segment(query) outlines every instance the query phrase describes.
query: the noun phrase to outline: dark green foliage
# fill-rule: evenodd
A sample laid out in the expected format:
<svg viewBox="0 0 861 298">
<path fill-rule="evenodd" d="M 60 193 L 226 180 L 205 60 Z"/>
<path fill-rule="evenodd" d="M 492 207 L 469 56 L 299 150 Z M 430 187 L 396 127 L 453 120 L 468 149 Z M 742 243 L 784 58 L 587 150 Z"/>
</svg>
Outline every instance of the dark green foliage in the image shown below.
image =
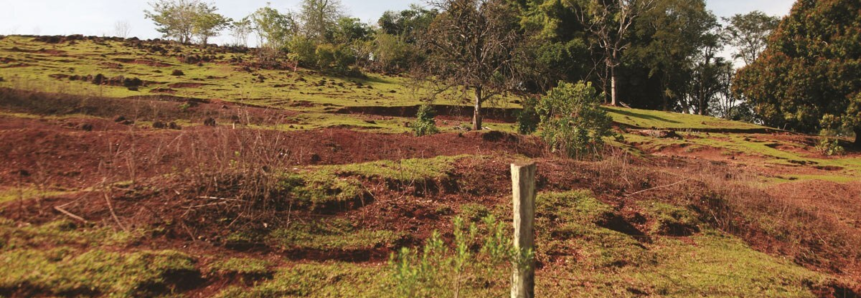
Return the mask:
<svg viewBox="0 0 861 298">
<path fill-rule="evenodd" d="M 419 63 L 424 57 L 423 53 L 414 45 L 403 40 L 403 37 L 389 34 L 377 34 L 373 42 L 374 54 L 374 61 L 377 68 L 384 72 L 397 72 L 409 69 L 413 65 Z"/>
<path fill-rule="evenodd" d="M 381 33 L 397 36 L 407 43 L 415 43 L 429 26 L 434 19 L 439 13 L 437 10 L 429 10 L 414 4 L 409 7 L 411 8 L 399 12 L 393 11 L 386 11 L 378 22 Z"/>
<path fill-rule="evenodd" d="M 737 51 L 732 58 L 741 59 L 747 64 L 753 64 L 756 59 L 759 55 L 766 47 L 768 38 L 772 32 L 778 25 L 781 20 L 777 17 L 769 16 L 760 11 L 754 11 L 747 14 L 737 14 L 729 18 L 722 18 L 729 23 L 724 33 L 726 39 L 729 44 L 736 47 Z"/>
<path fill-rule="evenodd" d="M 861 128 L 861 96 L 857 96 L 861 88 L 861 31 L 861 13 L 861 2 L 832 0 L 818 1 L 803 0 L 796 3 L 790 15 L 783 20 L 771 38 L 767 49 L 754 63 L 740 70 L 734 81 L 734 92 L 750 101 L 759 118 L 769 126 L 786 128 L 807 133 L 815 133 L 823 129 L 822 120 L 828 117 L 834 117 L 829 122 L 854 131 L 857 136 Z M 857 145 L 861 138 L 856 138 Z"/>
<path fill-rule="evenodd" d="M 334 40 L 337 42 L 346 44 L 358 40 L 364 40 L 368 39 L 372 36 L 373 30 L 369 25 L 361 22 L 358 18 L 343 17 L 338 20 L 334 35 Z"/>
<path fill-rule="evenodd" d="M 572 158 L 580 158 L 599 154 L 603 146 L 603 137 L 612 135 L 611 128 L 612 120 L 600 106 L 603 96 L 597 93 L 590 83 L 579 82 L 575 84 L 560 82 L 559 86 L 550 91 L 549 95 L 545 96 L 540 102 L 537 109 L 541 117 L 541 136 L 554 152 L 560 152 Z"/>
<path fill-rule="evenodd" d="M 627 64 L 620 67 L 621 75 L 630 78 L 621 82 L 620 91 L 629 104 L 635 107 L 670 110 L 674 110 L 679 106 L 688 106 L 684 101 L 694 90 L 692 81 L 697 72 L 696 67 L 705 65 L 702 53 L 704 49 L 717 46 L 717 35 L 714 31 L 718 26 L 717 19 L 706 7 L 705 0 L 657 0 L 654 8 L 648 11 L 636 20 L 631 48 L 626 55 Z M 641 80 L 652 79 L 657 84 L 648 84 Z M 660 87 L 653 89 L 646 89 L 650 85 Z"/>
<path fill-rule="evenodd" d="M 357 60 L 348 45 L 342 44 L 322 44 L 317 46 L 315 54 L 316 62 L 317 65 L 320 70 L 341 75 L 348 74 L 350 67 Z"/>
<path fill-rule="evenodd" d="M 434 120 L 436 113 L 432 106 L 427 104 L 421 106 L 417 114 L 417 120 L 412 124 L 412 128 L 413 128 L 417 136 L 433 135 L 439 132 Z"/>
<path fill-rule="evenodd" d="M 311 40 L 307 38 L 301 37 L 295 37 L 290 41 L 289 48 L 291 58 L 297 61 L 301 65 L 305 67 L 312 67 L 316 66 L 317 61 L 316 56 L 316 44 Z"/>
<path fill-rule="evenodd" d="M 539 99 L 536 97 L 527 97 L 522 104 L 523 108 L 518 115 L 517 119 L 518 131 L 521 134 L 530 134 L 536 131 L 540 122 L 540 118 L 536 109 L 539 103 Z"/>
</svg>

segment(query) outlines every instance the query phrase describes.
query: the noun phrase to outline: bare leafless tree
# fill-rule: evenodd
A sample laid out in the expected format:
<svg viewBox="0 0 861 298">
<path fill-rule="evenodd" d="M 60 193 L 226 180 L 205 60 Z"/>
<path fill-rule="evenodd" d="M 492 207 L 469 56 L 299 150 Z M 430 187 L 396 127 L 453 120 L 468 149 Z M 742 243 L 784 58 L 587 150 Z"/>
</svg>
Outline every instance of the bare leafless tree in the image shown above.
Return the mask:
<svg viewBox="0 0 861 298">
<path fill-rule="evenodd" d="M 114 35 L 117 37 L 124 38 L 128 38 L 130 35 L 132 27 L 131 26 L 130 22 L 126 21 L 117 21 L 114 25 Z"/>
<path fill-rule="evenodd" d="M 505 0 L 443 0 L 431 3 L 442 12 L 431 25 L 423 41 L 430 52 L 425 68 L 434 79 L 449 87 L 460 88 L 464 92 L 472 91 L 474 108 L 473 129 L 482 130 L 482 116 L 481 111 L 483 103 L 513 89 L 516 80 L 515 57 L 522 37 L 517 31 L 516 14 Z"/>
</svg>

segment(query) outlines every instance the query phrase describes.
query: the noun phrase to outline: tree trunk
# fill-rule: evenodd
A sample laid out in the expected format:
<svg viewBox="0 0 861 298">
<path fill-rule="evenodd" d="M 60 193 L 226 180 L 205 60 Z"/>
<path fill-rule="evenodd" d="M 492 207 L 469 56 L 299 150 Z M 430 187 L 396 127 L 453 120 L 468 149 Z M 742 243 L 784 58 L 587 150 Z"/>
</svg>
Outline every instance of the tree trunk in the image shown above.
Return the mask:
<svg viewBox="0 0 861 298">
<path fill-rule="evenodd" d="M 617 106 L 617 87 L 616 80 L 615 67 L 611 67 L 610 69 L 611 75 L 611 105 L 613 106 Z"/>
<path fill-rule="evenodd" d="M 473 126 L 473 130 L 482 130 L 482 118 L 481 114 L 482 94 L 482 88 L 483 87 L 479 86 L 475 88 L 475 94 Z"/>
<path fill-rule="evenodd" d="M 662 110 L 666 112 L 667 110 L 668 112 L 669 102 L 669 98 L 667 94 L 666 88 L 663 88 L 662 93 L 662 97 L 663 105 Z"/>
<path fill-rule="evenodd" d="M 861 148 L 861 126 L 856 126 L 858 127 L 854 127 L 853 130 L 856 136 L 855 138 L 854 145 L 855 148 Z"/>
</svg>

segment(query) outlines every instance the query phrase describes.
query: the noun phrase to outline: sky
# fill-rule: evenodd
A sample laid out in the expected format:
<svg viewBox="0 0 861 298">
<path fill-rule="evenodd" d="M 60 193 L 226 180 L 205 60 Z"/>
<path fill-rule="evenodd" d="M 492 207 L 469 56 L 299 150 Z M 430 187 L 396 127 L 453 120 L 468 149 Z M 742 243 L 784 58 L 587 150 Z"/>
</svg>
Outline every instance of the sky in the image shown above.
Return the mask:
<svg viewBox="0 0 861 298">
<path fill-rule="evenodd" d="M 102 36 L 113 36 L 115 31 L 114 27 L 117 22 L 128 22 L 131 26 L 131 36 L 147 39 L 160 37 L 151 21 L 144 18 L 143 11 L 149 8 L 148 0 L 0 0 L 0 26 L 0 35 L 26 34 L 45 35 L 63 35 L 78 34 Z M 706 0 L 708 8 L 721 18 L 740 13 L 745 13 L 755 10 L 759 10 L 771 15 L 786 16 L 795 0 Z M 374 23 L 387 10 L 400 10 L 408 8 L 411 3 L 424 3 L 424 0 L 341 0 L 347 13 L 364 21 Z M 235 19 L 239 19 L 270 3 L 275 8 L 281 11 L 298 10 L 300 0 L 207 0 L 215 3 L 220 13 Z M 231 38 L 225 32 L 224 36 L 212 39 L 216 43 L 230 42 Z"/>
</svg>

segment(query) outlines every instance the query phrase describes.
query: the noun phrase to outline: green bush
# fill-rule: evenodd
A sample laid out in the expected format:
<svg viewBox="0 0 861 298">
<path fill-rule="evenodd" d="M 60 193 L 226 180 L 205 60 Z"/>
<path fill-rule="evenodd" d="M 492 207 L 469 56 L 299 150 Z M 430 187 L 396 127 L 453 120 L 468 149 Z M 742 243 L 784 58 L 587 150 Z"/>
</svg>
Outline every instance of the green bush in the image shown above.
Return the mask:
<svg viewBox="0 0 861 298">
<path fill-rule="evenodd" d="M 355 56 L 349 46 L 345 45 L 322 44 L 317 46 L 316 51 L 316 63 L 320 70 L 337 74 L 348 74 L 351 70 L 350 66 L 355 62 Z"/>
<path fill-rule="evenodd" d="M 559 86 L 550 91 L 548 95 L 542 98 L 538 104 L 537 111 L 541 118 L 541 136 L 554 152 L 561 152 L 572 158 L 581 158 L 592 155 L 598 155 L 603 145 L 603 137 L 612 136 L 611 127 L 612 120 L 600 106 L 602 98 L 589 83 L 580 82 L 576 84 L 560 82 Z"/>
<path fill-rule="evenodd" d="M 435 112 L 432 106 L 425 104 L 420 107 L 417 116 L 417 120 L 412 124 L 412 128 L 413 128 L 417 136 L 433 135 L 439 132 L 439 131 L 435 124 Z"/>
<path fill-rule="evenodd" d="M 827 156 L 840 155 L 844 154 L 845 150 L 839 143 L 839 139 L 827 137 L 821 139 L 819 143 L 817 144 L 816 149 L 818 151 L 822 154 Z"/>
<path fill-rule="evenodd" d="M 317 47 L 315 43 L 311 40 L 307 38 L 303 37 L 297 37 L 292 39 L 288 47 L 290 52 L 291 59 L 296 60 L 301 66 L 306 67 L 313 67 L 317 65 L 316 52 Z"/>
<path fill-rule="evenodd" d="M 540 120 L 540 118 L 536 110 L 539 103 L 538 97 L 532 97 L 530 96 L 524 100 L 523 105 L 522 103 L 523 108 L 518 114 L 517 121 L 518 133 L 526 135 L 533 133 L 537 130 Z"/>
<path fill-rule="evenodd" d="M 474 203 L 468 203 L 461 206 L 460 216 L 468 220 L 473 221 L 477 221 L 482 219 L 490 214 L 490 212 L 486 206 L 480 204 Z"/>
<path fill-rule="evenodd" d="M 830 156 L 835 155 L 841 155 L 845 153 L 845 151 L 843 147 L 839 145 L 839 136 L 847 134 L 846 129 L 840 118 L 827 114 L 822 117 L 819 124 L 823 127 L 820 132 L 821 140 L 816 146 L 817 151 L 824 155 Z"/>
<path fill-rule="evenodd" d="M 423 247 L 412 249 L 404 247 L 398 252 L 391 255 L 389 263 L 389 275 L 397 297 L 421 297 L 472 296 L 468 292 L 478 285 L 489 288 L 507 285 L 511 264 L 519 264 L 534 257 L 530 250 L 519 254 L 509 237 L 510 233 L 506 229 L 507 225 L 490 214 L 482 219 L 481 234 L 478 226 L 459 217 L 453 218 L 453 249 L 448 249 L 439 231 L 434 231 Z M 474 247 L 481 247 L 477 251 Z"/>
<path fill-rule="evenodd" d="M 374 52 L 374 60 L 381 71 L 392 73 L 396 73 L 407 69 L 412 65 L 421 60 L 422 53 L 416 50 L 415 46 L 402 40 L 398 36 L 387 34 L 377 34 L 373 42 Z"/>
</svg>

